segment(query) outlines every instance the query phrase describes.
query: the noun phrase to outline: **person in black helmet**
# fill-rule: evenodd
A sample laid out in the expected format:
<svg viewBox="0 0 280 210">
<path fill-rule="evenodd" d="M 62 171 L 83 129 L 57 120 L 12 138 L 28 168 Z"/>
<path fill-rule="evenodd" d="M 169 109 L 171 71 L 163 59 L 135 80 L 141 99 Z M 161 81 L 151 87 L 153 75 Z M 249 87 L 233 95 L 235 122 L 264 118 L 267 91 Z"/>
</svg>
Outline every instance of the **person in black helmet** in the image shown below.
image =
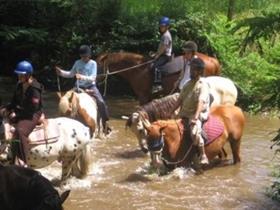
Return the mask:
<svg viewBox="0 0 280 210">
<path fill-rule="evenodd" d="M 19 156 L 17 161 L 15 163 L 26 167 L 26 152 L 30 141 L 28 137 L 35 127 L 41 122 L 44 115 L 42 109 L 42 96 L 43 86 L 32 76 L 33 72 L 33 67 L 31 63 L 27 61 L 22 61 L 18 63 L 16 68 L 14 72 L 18 75 L 18 81 L 15 92 L 10 104 L 7 105 L 1 108 L 0 115 L 9 117 L 12 123 L 15 123 L 16 133 L 20 141 L 20 153 L 15 155 Z"/>
<path fill-rule="evenodd" d="M 152 92 L 157 92 L 161 90 L 162 89 L 161 82 L 161 74 L 160 67 L 164 65 L 168 62 L 170 61 L 172 52 L 172 38 L 171 34 L 169 30 L 170 24 L 170 19 L 167 17 L 162 17 L 159 22 L 159 28 L 161 35 L 161 37 L 157 52 L 151 56 L 155 59 L 155 60 L 152 67 L 155 71 L 154 80 L 154 84 Z"/>
<path fill-rule="evenodd" d="M 193 58 L 198 58 L 196 54 L 198 48 L 197 44 L 193 41 L 188 41 L 184 43 L 182 49 L 184 53 L 183 58 L 184 56 L 184 68 L 180 75 L 178 79 L 175 83 L 174 85 L 175 87 L 173 88 L 179 88 L 179 90 L 182 90 L 184 85 L 190 80 L 190 63 Z"/>
<path fill-rule="evenodd" d="M 205 153 L 204 144 L 204 140 L 201 133 L 202 131 L 202 123 L 208 119 L 210 105 L 209 92 L 208 86 L 202 77 L 205 66 L 204 62 L 199 58 L 193 58 L 190 63 L 190 79 L 184 86 L 176 103 L 170 113 L 174 113 L 175 110 L 180 107 L 179 117 L 183 119 L 187 131 L 190 126 L 192 137 L 194 144 L 198 146 L 200 154 L 200 164 L 208 164 L 208 159 Z"/>
<path fill-rule="evenodd" d="M 107 107 L 103 98 L 98 89 L 96 85 L 97 67 L 97 65 L 95 61 L 91 59 L 91 51 L 90 47 L 86 45 L 82 45 L 81 47 L 80 45 L 79 51 L 80 59 L 75 62 L 71 70 L 70 71 L 66 71 L 56 66 L 55 68 L 58 75 L 62 76 L 67 78 L 76 77 L 77 81 L 76 82 L 77 87 L 86 90 L 87 93 L 96 99 L 96 101 L 101 118 L 103 127 L 103 131 L 106 135 L 110 133 L 111 129 L 108 124 L 109 119 L 109 115 Z"/>
</svg>

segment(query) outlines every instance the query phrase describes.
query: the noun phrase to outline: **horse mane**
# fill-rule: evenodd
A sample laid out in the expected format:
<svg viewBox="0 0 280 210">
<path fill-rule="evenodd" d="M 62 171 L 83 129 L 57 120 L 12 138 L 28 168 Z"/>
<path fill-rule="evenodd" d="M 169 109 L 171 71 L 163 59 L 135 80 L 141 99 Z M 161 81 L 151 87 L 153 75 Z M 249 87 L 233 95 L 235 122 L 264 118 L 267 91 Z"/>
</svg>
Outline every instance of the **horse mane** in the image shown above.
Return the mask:
<svg viewBox="0 0 280 210">
<path fill-rule="evenodd" d="M 64 96 L 61 97 L 59 104 L 59 109 L 60 113 L 65 114 L 69 109 L 71 104 L 71 117 L 73 117 L 77 116 L 78 112 L 78 105 L 77 100 L 78 100 L 76 95 L 77 93 L 72 90 L 68 91 L 67 92 Z"/>
<path fill-rule="evenodd" d="M 179 93 L 176 93 L 162 98 L 160 99 L 156 99 L 144 105 L 139 107 L 137 111 L 139 112 L 143 112 L 147 114 L 149 118 L 149 121 L 153 122 L 154 121 L 158 119 L 169 119 L 170 117 L 170 111 L 174 106 L 179 96 Z"/>
</svg>

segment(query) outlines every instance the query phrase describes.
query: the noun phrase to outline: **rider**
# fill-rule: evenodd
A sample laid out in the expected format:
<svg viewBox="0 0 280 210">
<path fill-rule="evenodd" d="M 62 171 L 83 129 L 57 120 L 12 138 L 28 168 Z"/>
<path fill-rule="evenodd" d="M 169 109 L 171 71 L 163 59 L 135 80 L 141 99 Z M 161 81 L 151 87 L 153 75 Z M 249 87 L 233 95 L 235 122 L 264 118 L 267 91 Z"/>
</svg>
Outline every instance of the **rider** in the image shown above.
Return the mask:
<svg viewBox="0 0 280 210">
<path fill-rule="evenodd" d="M 153 92 L 158 91 L 162 89 L 161 84 L 161 76 L 160 67 L 167 63 L 171 59 L 172 49 L 172 37 L 169 31 L 170 21 L 171 20 L 167 17 L 162 17 L 159 22 L 159 28 L 161 35 L 160 41 L 157 52 L 151 56 L 156 60 L 153 63 L 153 68 L 155 69 L 154 82 Z"/>
<path fill-rule="evenodd" d="M 95 98 L 102 121 L 102 125 L 104 129 L 104 133 L 107 135 L 111 132 L 111 128 L 109 126 L 107 122 L 109 119 L 109 115 L 107 107 L 104 100 L 97 87 L 96 84 L 97 69 L 97 65 L 95 61 L 91 59 L 91 50 L 89 46 L 87 45 L 81 45 L 79 49 L 79 51 L 80 59 L 75 61 L 74 65 L 70 71 L 66 71 L 56 66 L 55 68 L 58 75 L 62 76 L 67 78 L 76 77 L 77 81 L 76 82 L 77 87 L 86 90 L 87 93 L 91 96 Z"/>
<path fill-rule="evenodd" d="M 183 48 L 182 49 L 184 53 L 183 58 L 184 56 L 184 68 L 180 75 L 178 79 L 175 83 L 175 87 L 176 89 L 178 85 L 179 90 L 182 90 L 184 85 L 190 80 L 190 63 L 193 58 L 197 58 L 197 57 L 196 53 L 198 48 L 196 43 L 193 41 L 188 41 L 183 44 Z"/>
<path fill-rule="evenodd" d="M 18 75 L 18 81 L 15 92 L 10 104 L 6 105 L 1 110 L 1 115 L 8 116 L 11 120 L 11 122 L 16 123 L 16 133 L 19 138 L 21 143 L 20 145 L 19 164 L 24 166 L 26 162 L 26 154 L 25 152 L 30 141 L 28 137 L 33 130 L 40 122 L 44 116 L 42 109 L 42 96 L 43 86 L 32 76 L 33 70 L 32 64 L 27 61 L 22 61 L 18 63 L 16 68 L 14 72 Z"/>
<path fill-rule="evenodd" d="M 203 73 L 205 66 L 204 62 L 199 58 L 193 58 L 190 63 L 190 80 L 185 84 L 175 105 L 171 113 L 173 113 L 177 108 L 181 107 L 179 114 L 179 117 L 185 120 L 185 126 L 187 129 L 190 125 L 191 131 L 191 135 L 193 139 L 194 145 L 198 145 L 200 153 L 200 160 L 201 164 L 208 164 L 208 159 L 205 153 L 204 144 L 204 140 L 201 134 L 202 130 L 202 123 L 208 119 L 209 109 L 209 91 L 207 83 L 201 77 Z"/>
</svg>

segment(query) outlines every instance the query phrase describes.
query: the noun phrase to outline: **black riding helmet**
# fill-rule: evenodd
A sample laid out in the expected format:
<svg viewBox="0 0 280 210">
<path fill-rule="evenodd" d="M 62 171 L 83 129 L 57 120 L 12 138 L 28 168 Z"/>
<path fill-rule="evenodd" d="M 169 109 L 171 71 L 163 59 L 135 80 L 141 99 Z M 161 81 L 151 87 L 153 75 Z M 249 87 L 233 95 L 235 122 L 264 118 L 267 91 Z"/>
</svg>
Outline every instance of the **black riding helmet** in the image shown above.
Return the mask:
<svg viewBox="0 0 280 210">
<path fill-rule="evenodd" d="M 79 49 L 79 55 L 82 56 L 90 56 L 91 54 L 91 50 L 89 46 L 87 45 L 81 45 Z"/>
<path fill-rule="evenodd" d="M 205 66 L 205 64 L 203 60 L 199 58 L 193 58 L 190 63 L 190 65 L 191 69 L 196 70 L 201 72 L 201 74 L 203 74 Z"/>
<path fill-rule="evenodd" d="M 182 48 L 184 52 L 197 52 L 198 48 L 197 44 L 193 41 L 188 41 L 184 43 Z"/>
</svg>

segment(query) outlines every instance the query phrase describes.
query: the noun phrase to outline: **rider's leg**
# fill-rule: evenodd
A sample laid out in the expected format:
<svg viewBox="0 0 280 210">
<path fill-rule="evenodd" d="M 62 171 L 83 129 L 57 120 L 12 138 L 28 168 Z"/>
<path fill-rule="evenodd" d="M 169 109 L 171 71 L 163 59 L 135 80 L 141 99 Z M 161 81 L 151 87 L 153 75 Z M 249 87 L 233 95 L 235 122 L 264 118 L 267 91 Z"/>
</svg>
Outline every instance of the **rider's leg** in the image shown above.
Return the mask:
<svg viewBox="0 0 280 210">
<path fill-rule="evenodd" d="M 38 123 L 41 115 L 41 113 L 37 113 L 33 115 L 32 119 L 27 119 L 19 120 L 16 125 L 16 129 L 17 135 L 20 140 L 20 155 L 19 153 L 20 159 L 26 163 L 26 156 L 27 152 L 28 144 L 30 141 L 28 137 L 30 133 L 31 133 Z"/>
<path fill-rule="evenodd" d="M 161 55 L 159 58 L 154 61 L 154 65 L 155 73 L 154 82 L 157 83 L 161 83 L 162 79 L 161 81 L 162 77 L 162 74 L 160 70 L 160 66 L 161 67 L 167 63 L 170 59 L 170 57 L 165 55 Z"/>
<path fill-rule="evenodd" d="M 92 91 L 91 96 L 93 96 L 96 100 L 96 101 L 100 115 L 101 115 L 102 123 L 103 128 L 105 129 L 104 131 L 107 135 L 111 130 L 108 125 L 107 122 L 109 119 L 109 114 L 107 106 L 104 100 L 97 87 L 95 86 L 94 86 L 90 88 L 94 91 Z"/>
<path fill-rule="evenodd" d="M 200 163 L 203 164 L 208 164 L 209 162 L 207 157 L 205 153 L 204 142 L 204 140 L 202 136 L 202 122 L 199 120 L 198 119 L 195 125 L 194 125 L 192 129 L 192 133 L 194 138 L 194 143 L 198 146 L 200 154 Z"/>
</svg>

